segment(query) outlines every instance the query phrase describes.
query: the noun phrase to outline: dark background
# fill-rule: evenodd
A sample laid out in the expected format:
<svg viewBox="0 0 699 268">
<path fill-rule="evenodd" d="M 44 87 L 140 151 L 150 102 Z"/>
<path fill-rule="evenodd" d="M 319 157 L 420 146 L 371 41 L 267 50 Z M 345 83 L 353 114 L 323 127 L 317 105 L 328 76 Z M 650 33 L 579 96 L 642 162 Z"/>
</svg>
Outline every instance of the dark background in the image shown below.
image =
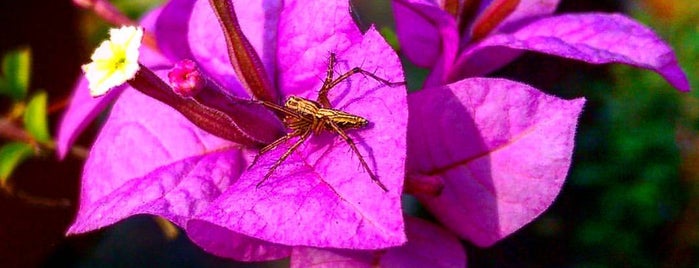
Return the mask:
<svg viewBox="0 0 699 268">
<path fill-rule="evenodd" d="M 695 201 L 699 195 L 699 173 L 696 169 L 699 117 L 692 107 L 696 104 L 696 93 L 684 94 L 677 92 L 653 74 L 624 67 L 594 66 L 536 54 L 526 54 L 511 65 L 493 75 L 527 82 L 538 88 L 565 98 L 584 96 L 589 99 L 580 123 L 572 169 L 560 196 L 550 209 L 534 222 L 492 247 L 483 249 L 464 241 L 470 267 L 568 267 L 579 266 L 606 267 L 610 266 L 633 267 L 696 267 L 698 263 L 699 219 Z M 149 216 L 136 217 L 100 231 L 66 238 L 64 234 L 77 209 L 82 158 L 70 157 L 59 163 L 51 152 L 24 162 L 11 178 L 17 192 L 0 194 L 0 267 L 64 266 L 236 266 L 240 264 L 208 255 L 190 243 L 184 234 L 169 240 Z M 68 98 L 81 64 L 86 62 L 103 26 L 94 16 L 76 7 L 68 0 L 34 0 L 12 1 L 0 1 L 0 24 L 3 28 L 0 44 L 0 53 L 20 47 L 30 47 L 33 55 L 31 89 L 48 91 L 50 103 L 61 102 Z M 624 12 L 651 25 L 677 50 L 681 63 L 695 83 L 699 37 L 694 10 L 660 9 L 663 1 L 564 1 L 557 12 L 580 12 L 591 11 Z M 358 1 L 354 3 L 365 13 L 369 22 L 385 23 L 386 13 L 372 11 L 369 0 Z M 69 200 L 70 206 L 37 204 L 22 195 L 50 200 Z M 92 126 L 77 143 L 87 148 L 97 131 Z M 51 129 L 55 132 L 61 111 L 51 114 Z M 0 113 L 5 113 L 11 102 L 2 99 Z M 668 1 L 681 6 L 693 0 Z M 280 266 L 288 264 L 283 261 L 264 265 Z"/>
</svg>

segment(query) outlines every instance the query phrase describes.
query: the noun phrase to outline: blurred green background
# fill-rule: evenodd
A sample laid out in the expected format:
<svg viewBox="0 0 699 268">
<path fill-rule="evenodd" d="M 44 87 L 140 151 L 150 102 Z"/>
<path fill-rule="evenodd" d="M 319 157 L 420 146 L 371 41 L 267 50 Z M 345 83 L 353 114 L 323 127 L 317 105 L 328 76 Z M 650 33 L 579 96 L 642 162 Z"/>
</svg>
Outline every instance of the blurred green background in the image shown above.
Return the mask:
<svg viewBox="0 0 699 268">
<path fill-rule="evenodd" d="M 530 53 L 493 75 L 526 82 L 548 92 L 565 98 L 586 97 L 588 101 L 579 125 L 572 168 L 562 192 L 552 207 L 533 223 L 490 248 L 478 248 L 464 241 L 470 267 L 699 267 L 699 93 L 696 89 L 699 72 L 699 3 L 694 0 L 563 1 L 558 12 L 622 12 L 652 27 L 672 45 L 695 90 L 689 93 L 678 93 L 656 74 L 624 66 L 596 66 Z M 63 235 L 76 210 L 83 150 L 89 145 L 96 132 L 94 125 L 79 141 L 75 153 L 62 162 L 55 160 L 51 139 L 42 136 L 47 130 L 54 134 L 61 114 L 82 64 L 88 60 L 90 52 L 105 35 L 108 26 L 91 13 L 76 7 L 68 0 L 0 1 L 0 25 L 4 26 L 0 47 L 0 56 L 19 49 L 32 56 L 20 53 L 5 61 L 3 69 L 24 68 L 32 72 L 22 96 L 0 98 L 0 115 L 18 125 L 27 124 L 31 143 L 0 154 L 4 162 L 13 156 L 27 156 L 2 185 L 0 193 L 0 267 L 54 266 L 105 267 L 136 266 L 171 266 L 238 267 L 242 264 L 208 255 L 189 242 L 186 237 L 167 232 L 168 226 L 147 216 L 137 217 L 97 232 L 68 238 Z M 385 1 L 355 0 L 353 5 L 360 14 L 359 21 L 390 28 L 391 22 Z M 119 0 L 112 2 L 133 19 L 159 1 L 137 1 Z M 42 109 L 28 107 L 44 107 L 48 123 L 23 120 L 21 114 L 26 111 L 42 114 Z M 0 148 L 5 148 L 22 137 L 1 134 Z M 421 71 L 408 70 L 408 75 L 419 76 Z M 288 264 L 282 261 L 263 265 L 275 266 Z M 0 85 L 7 87 L 9 78 L 5 77 Z M 0 163 L 0 177 L 4 175 L 4 166 Z M 1 125 L 3 131 L 11 128 Z"/>
</svg>

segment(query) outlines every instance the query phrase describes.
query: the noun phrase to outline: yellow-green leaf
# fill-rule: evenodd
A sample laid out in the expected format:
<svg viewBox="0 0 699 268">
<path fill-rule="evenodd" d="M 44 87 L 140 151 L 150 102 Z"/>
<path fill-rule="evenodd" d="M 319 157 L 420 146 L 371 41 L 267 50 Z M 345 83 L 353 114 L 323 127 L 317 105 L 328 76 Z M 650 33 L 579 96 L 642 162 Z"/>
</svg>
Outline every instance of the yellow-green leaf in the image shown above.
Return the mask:
<svg viewBox="0 0 699 268">
<path fill-rule="evenodd" d="M 5 55 L 2 62 L 3 82 L 0 86 L 0 92 L 9 96 L 16 100 L 21 100 L 25 98 L 28 90 L 31 68 L 31 52 L 29 48 L 23 48 L 18 50 L 12 51 Z"/>
<path fill-rule="evenodd" d="M 391 28 L 387 27 L 384 27 L 380 28 L 380 33 L 385 39 L 393 49 L 397 51 L 400 50 L 400 44 L 398 40 L 397 34 Z"/>
<path fill-rule="evenodd" d="M 35 140 L 42 142 L 46 142 L 50 141 L 51 137 L 48 130 L 47 109 L 47 94 L 44 92 L 40 92 L 31 97 L 28 103 L 23 117 L 25 128 Z"/>
<path fill-rule="evenodd" d="M 32 147 L 28 144 L 24 143 L 15 142 L 3 145 L 0 149 L 0 185 L 4 185 L 12 173 L 19 164 L 28 157 L 32 155 L 33 151 Z"/>
</svg>

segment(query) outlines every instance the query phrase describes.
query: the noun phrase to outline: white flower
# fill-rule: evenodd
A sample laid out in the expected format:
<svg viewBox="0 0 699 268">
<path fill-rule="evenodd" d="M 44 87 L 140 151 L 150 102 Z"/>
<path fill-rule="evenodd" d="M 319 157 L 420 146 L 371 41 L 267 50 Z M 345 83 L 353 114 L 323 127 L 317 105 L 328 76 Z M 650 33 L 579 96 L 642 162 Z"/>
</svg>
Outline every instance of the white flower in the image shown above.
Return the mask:
<svg viewBox="0 0 699 268">
<path fill-rule="evenodd" d="M 89 83 L 90 94 L 94 97 L 103 95 L 112 88 L 122 84 L 134 77 L 139 68 L 138 58 L 139 54 L 139 49 L 143 35 L 143 31 L 141 28 L 132 26 L 125 26 L 118 29 L 110 29 L 110 39 L 103 41 L 91 56 L 91 62 L 82 66 L 83 71 Z"/>
</svg>

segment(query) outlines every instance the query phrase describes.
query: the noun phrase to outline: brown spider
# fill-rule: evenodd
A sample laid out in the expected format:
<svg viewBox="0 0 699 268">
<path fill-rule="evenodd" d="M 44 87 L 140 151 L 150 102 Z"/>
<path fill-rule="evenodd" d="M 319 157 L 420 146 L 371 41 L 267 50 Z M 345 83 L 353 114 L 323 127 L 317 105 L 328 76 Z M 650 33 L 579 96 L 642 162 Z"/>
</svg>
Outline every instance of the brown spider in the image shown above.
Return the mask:
<svg viewBox="0 0 699 268">
<path fill-rule="evenodd" d="M 404 85 L 404 82 L 391 82 L 381 78 L 372 73 L 357 67 L 350 70 L 335 79 L 333 78 L 336 59 L 335 54 L 331 52 L 326 77 L 315 101 L 291 95 L 283 106 L 270 102 L 258 100 L 254 101 L 284 114 L 283 122 L 291 132 L 261 149 L 253 161 L 251 167 L 255 164 L 260 156 L 281 144 L 294 137 L 300 137 L 269 169 L 264 178 L 255 185 L 259 188 L 263 182 L 267 180 L 277 167 L 297 149 L 312 133 L 319 134 L 325 131 L 335 132 L 345 140 L 352 150 L 358 157 L 363 168 L 367 171 L 373 182 L 386 192 L 388 192 L 387 188 L 371 170 L 357 148 L 353 140 L 346 134 L 345 130 L 363 128 L 370 122 L 362 117 L 339 110 L 333 109 L 327 96 L 330 89 L 351 76 L 359 73 L 372 78 L 388 86 Z"/>
</svg>

